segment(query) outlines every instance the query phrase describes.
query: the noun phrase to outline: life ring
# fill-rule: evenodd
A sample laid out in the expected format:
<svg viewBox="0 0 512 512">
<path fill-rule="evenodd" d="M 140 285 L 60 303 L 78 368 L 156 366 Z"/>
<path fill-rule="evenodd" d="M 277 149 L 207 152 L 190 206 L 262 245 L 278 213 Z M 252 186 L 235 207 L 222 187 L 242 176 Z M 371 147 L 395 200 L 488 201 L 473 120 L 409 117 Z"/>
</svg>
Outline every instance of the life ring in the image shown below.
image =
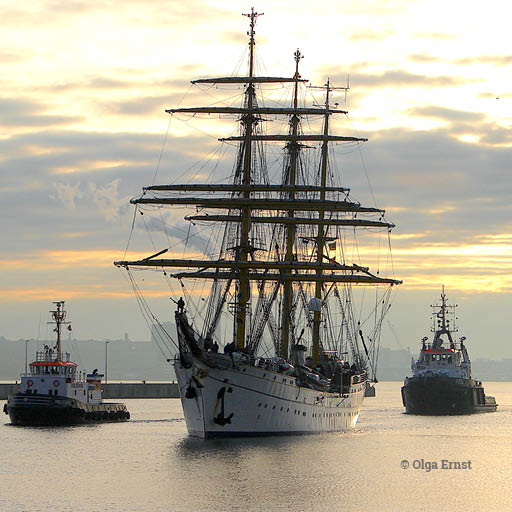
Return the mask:
<svg viewBox="0 0 512 512">
<path fill-rule="evenodd" d="M 33 385 L 33 382 L 30 378 L 27 382 L 27 386 L 30 387 Z"/>
<path fill-rule="evenodd" d="M 60 381 L 59 380 L 55 380 L 53 383 L 55 387 L 58 387 L 60 385 Z"/>
</svg>

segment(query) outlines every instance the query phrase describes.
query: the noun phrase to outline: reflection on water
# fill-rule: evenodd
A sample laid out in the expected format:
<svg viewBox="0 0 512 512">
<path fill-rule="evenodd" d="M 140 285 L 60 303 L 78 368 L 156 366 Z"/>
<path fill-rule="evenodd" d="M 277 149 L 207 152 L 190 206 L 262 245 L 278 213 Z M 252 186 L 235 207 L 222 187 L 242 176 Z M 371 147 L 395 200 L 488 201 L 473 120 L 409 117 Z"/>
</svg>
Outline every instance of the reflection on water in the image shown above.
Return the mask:
<svg viewBox="0 0 512 512">
<path fill-rule="evenodd" d="M 0 511 L 135 511 L 139 512 L 182 511 L 329 511 L 348 510 L 371 511 L 422 510 L 431 511 L 512 511 L 512 498 L 509 483 L 512 465 L 512 383 L 486 384 L 487 393 L 495 395 L 500 405 L 498 413 L 455 417 L 422 417 L 403 414 L 398 383 L 380 383 L 377 389 L 377 397 L 366 401 L 356 430 L 349 433 L 303 436 L 208 440 L 192 438 L 187 435 L 179 400 L 127 400 L 132 417 L 130 422 L 72 427 L 51 427 L 23 428 L 1 424 Z M 472 470 L 425 470 L 434 463 L 472 460 Z M 410 465 L 406 470 L 400 465 L 405 459 Z"/>
</svg>

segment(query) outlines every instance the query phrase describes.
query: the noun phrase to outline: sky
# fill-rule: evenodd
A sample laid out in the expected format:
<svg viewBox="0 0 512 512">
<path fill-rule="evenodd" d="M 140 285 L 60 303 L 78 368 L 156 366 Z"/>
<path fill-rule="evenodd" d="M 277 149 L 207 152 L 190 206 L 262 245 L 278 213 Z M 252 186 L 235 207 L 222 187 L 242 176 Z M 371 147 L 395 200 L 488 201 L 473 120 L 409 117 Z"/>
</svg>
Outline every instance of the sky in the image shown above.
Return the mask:
<svg viewBox="0 0 512 512">
<path fill-rule="evenodd" d="M 351 134 L 369 139 L 360 152 L 348 154 L 345 175 L 354 197 L 386 209 L 388 219 L 396 224 L 392 237 L 394 274 L 404 282 L 397 292 L 387 322 L 386 347 L 416 349 L 429 330 L 430 309 L 445 284 L 448 298 L 457 304 L 461 335 L 467 336 L 471 355 L 493 359 L 512 357 L 508 323 L 512 288 L 512 183 L 512 56 L 507 45 L 512 7 L 504 0 L 486 6 L 476 1 L 401 0 L 345 2 L 265 1 L 252 4 L 236 1 L 159 1 L 33 0 L 29 2 L 0 1 L 0 62 L 2 70 L 0 97 L 0 235 L 0 335 L 10 339 L 35 338 L 45 333 L 47 314 L 53 300 L 66 300 L 76 338 L 117 339 L 128 333 L 131 339 L 149 339 L 149 334 L 125 277 L 111 262 L 124 256 L 134 215 L 129 200 L 152 182 L 180 182 L 216 145 L 229 129 L 225 120 L 195 129 L 165 114 L 164 108 L 205 104 L 204 90 L 190 86 L 190 79 L 231 74 L 245 66 L 247 19 L 239 15 L 253 7 L 261 13 L 256 26 L 257 53 L 269 75 L 292 74 L 294 49 L 302 50 L 301 74 L 313 84 L 350 85 L 349 95 L 339 94 L 340 108 L 348 109 Z M 171 319 L 168 289 L 155 296 L 156 313 L 162 321 Z M 175 221 L 171 238 L 184 238 L 186 223 Z M 133 241 L 131 257 L 156 251 Z M 351 164 L 359 159 L 364 165 L 357 170 Z"/>
</svg>

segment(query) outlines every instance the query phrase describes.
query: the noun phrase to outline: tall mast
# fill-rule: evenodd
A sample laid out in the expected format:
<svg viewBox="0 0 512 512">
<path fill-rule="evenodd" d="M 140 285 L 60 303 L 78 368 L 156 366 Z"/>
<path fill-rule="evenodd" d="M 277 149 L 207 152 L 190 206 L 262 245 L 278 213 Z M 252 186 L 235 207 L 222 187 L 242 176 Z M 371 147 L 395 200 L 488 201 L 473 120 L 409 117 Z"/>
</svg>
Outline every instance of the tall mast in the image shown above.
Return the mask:
<svg viewBox="0 0 512 512">
<path fill-rule="evenodd" d="M 238 282 L 238 290 L 235 325 L 236 337 L 236 345 L 242 349 L 245 345 L 247 306 L 250 299 L 250 282 L 247 269 L 241 269 Z M 243 145 L 244 156 L 243 163 L 242 184 L 248 186 L 251 182 L 252 142 L 253 132 L 257 119 L 251 112 L 242 117 L 242 123 L 245 131 Z M 241 209 L 241 220 L 240 245 L 238 249 L 238 260 L 242 262 L 246 262 L 251 249 L 249 242 L 251 209 L 247 206 Z M 257 17 L 264 13 L 255 13 L 253 7 L 250 14 L 242 14 L 250 18 L 249 45 L 249 76 L 251 79 L 254 75 L 254 50 L 255 42 L 254 37 L 255 33 L 254 29 Z M 253 82 L 249 82 L 246 89 L 246 107 L 251 111 L 255 105 L 255 90 Z M 251 194 L 246 190 L 242 196 L 248 200 Z"/>
<path fill-rule="evenodd" d="M 322 144 L 320 174 L 320 200 L 325 202 L 326 196 L 327 177 L 328 161 L 328 149 L 330 92 L 336 89 L 348 90 L 344 87 L 340 88 L 331 87 L 329 78 L 325 86 L 325 113 L 323 131 L 323 135 L 325 139 Z M 312 348 L 313 365 L 318 361 L 321 338 L 320 330 L 322 318 L 321 319 L 322 312 L 321 308 L 315 308 L 313 319 Z M 316 245 L 317 255 L 316 261 L 319 266 L 323 263 L 326 238 L 326 231 L 324 231 L 324 224 L 325 210 L 319 210 Z M 319 278 L 315 286 L 315 298 L 322 302 L 323 296 L 323 284 L 321 278 L 324 270 L 317 268 L 316 273 Z"/>
<path fill-rule="evenodd" d="M 286 360 L 288 359 L 289 344 L 290 336 L 290 322 L 293 297 L 293 292 L 292 281 L 285 281 L 284 285 L 283 296 L 281 333 L 280 356 Z M 294 187 L 296 183 L 297 166 L 298 156 L 300 145 L 297 140 L 292 140 L 288 143 L 289 159 L 289 167 L 287 180 L 285 184 L 291 187 L 289 194 L 290 201 L 295 200 L 295 194 Z M 296 226 L 293 221 L 287 224 L 286 233 L 286 261 L 290 263 L 294 260 L 293 252 L 296 233 Z M 300 119 L 295 112 L 291 117 L 290 123 L 291 127 L 291 135 L 297 138 Z M 294 78 L 299 80 L 300 76 L 298 69 L 299 63 L 303 57 L 298 48 L 294 54 L 296 65 Z M 298 80 L 294 84 L 293 108 L 296 110 L 298 106 Z M 288 210 L 288 217 L 293 220 L 294 214 L 294 210 Z"/>
<path fill-rule="evenodd" d="M 54 330 L 56 332 L 57 336 L 56 348 L 57 352 L 57 360 L 60 361 L 62 360 L 61 337 L 61 326 L 64 324 L 69 324 L 70 322 L 65 321 L 66 316 L 66 312 L 64 309 L 64 301 L 57 301 L 53 303 L 57 306 L 57 310 L 50 311 L 53 321 L 47 323 L 51 324 L 55 324 L 56 326 Z"/>
</svg>

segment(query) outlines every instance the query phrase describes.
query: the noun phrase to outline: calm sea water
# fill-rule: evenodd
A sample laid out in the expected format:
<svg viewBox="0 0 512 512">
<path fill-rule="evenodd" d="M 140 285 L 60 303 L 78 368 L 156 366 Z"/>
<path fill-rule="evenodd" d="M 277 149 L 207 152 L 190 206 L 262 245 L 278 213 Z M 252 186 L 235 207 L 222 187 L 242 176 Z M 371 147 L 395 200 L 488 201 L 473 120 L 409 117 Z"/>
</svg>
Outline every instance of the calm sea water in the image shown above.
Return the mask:
<svg viewBox="0 0 512 512">
<path fill-rule="evenodd" d="M 350 433 L 261 439 L 206 441 L 188 438 L 179 400 L 126 400 L 133 419 L 129 423 L 59 428 L 31 428 L 10 426 L 6 415 L 0 427 L 0 511 L 70 511 L 130 511 L 145 512 L 176 511 L 398 511 L 511 511 L 512 505 L 512 383 L 486 383 L 486 393 L 495 395 L 500 406 L 497 413 L 456 417 L 424 417 L 404 415 L 400 395 L 400 382 L 378 384 L 376 398 L 366 399 L 356 430 Z M 442 460 L 461 463 L 471 461 L 470 469 L 442 469 Z"/>
</svg>

